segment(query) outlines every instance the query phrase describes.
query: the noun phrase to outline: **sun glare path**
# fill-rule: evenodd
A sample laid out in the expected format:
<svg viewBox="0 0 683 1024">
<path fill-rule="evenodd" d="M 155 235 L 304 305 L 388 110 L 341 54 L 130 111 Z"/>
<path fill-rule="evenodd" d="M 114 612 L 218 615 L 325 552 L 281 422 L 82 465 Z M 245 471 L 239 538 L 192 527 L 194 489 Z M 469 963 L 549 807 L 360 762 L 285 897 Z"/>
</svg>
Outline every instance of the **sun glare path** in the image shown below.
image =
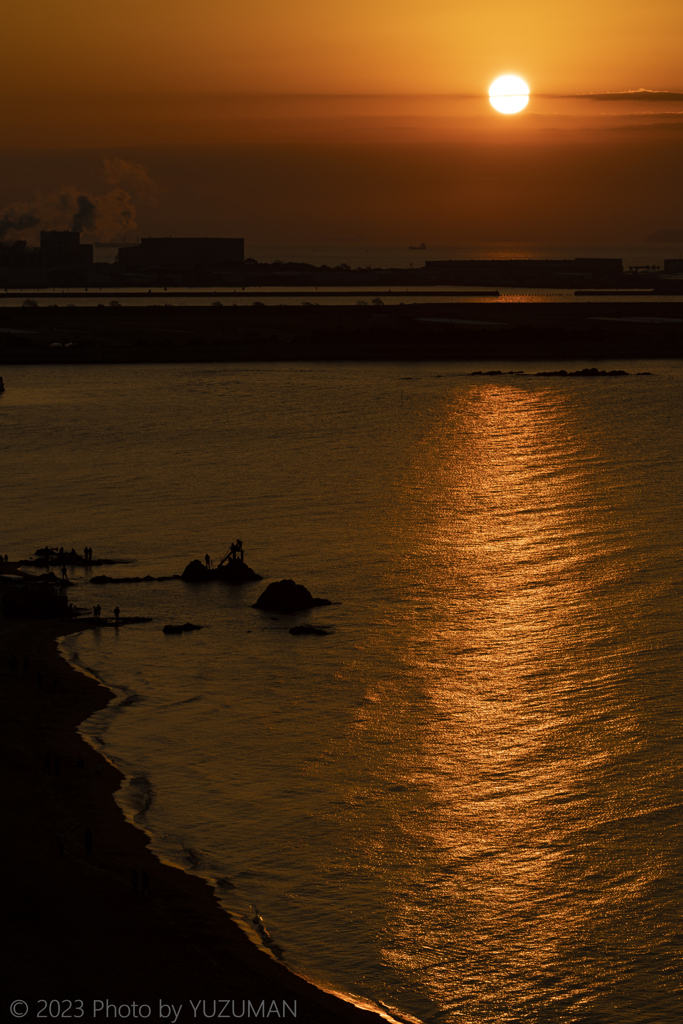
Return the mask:
<svg viewBox="0 0 683 1024">
<path fill-rule="evenodd" d="M 518 113 L 526 107 L 529 101 L 529 88 L 525 82 L 517 76 L 511 75 L 506 75 L 500 77 L 493 82 L 489 89 L 490 104 L 498 111 L 505 114 L 511 114 Z"/>
</svg>

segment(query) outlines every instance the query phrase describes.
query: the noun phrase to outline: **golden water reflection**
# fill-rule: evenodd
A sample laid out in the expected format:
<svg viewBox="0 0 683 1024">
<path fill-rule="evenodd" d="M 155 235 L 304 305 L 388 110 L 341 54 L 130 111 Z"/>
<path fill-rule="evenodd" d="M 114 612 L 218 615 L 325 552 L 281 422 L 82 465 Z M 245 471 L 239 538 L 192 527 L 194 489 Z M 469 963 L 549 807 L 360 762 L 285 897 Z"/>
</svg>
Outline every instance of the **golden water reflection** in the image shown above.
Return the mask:
<svg viewBox="0 0 683 1024">
<path fill-rule="evenodd" d="M 477 1019 L 518 1020 L 539 1007 L 580 1010 L 610 998 L 616 979 L 610 966 L 624 950 L 647 949 L 648 925 L 629 919 L 629 908 L 660 870 L 648 850 L 646 829 L 635 848 L 619 841 L 635 806 L 631 775 L 651 770 L 638 762 L 646 741 L 636 703 L 629 708 L 623 682 L 633 671 L 634 650 L 625 627 L 628 597 L 613 607 L 611 583 L 636 569 L 619 534 L 617 500 L 600 483 L 604 455 L 587 429 L 579 427 L 566 392 L 490 385 L 455 396 L 451 409 L 412 453 L 396 529 L 412 537 L 401 572 L 413 581 L 411 595 L 417 609 L 404 648 L 405 675 L 432 708 L 421 725 L 409 784 L 424 795 L 419 827 L 430 850 L 431 873 L 415 882 L 413 898 L 396 907 L 384 952 L 387 963 L 430 988 L 437 1003 L 461 1014 L 476 1001 Z M 618 979 L 627 1000 L 628 979 Z M 434 495 L 427 513 L 422 499 Z"/>
</svg>

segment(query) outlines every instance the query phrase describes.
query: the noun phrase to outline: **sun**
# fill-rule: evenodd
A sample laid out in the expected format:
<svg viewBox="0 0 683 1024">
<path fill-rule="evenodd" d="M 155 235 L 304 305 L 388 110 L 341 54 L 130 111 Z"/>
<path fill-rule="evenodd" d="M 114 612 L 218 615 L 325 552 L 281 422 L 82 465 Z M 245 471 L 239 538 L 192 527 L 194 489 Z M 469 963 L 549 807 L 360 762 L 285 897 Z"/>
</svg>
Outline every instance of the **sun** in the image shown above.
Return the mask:
<svg viewBox="0 0 683 1024">
<path fill-rule="evenodd" d="M 489 96 L 491 105 L 498 111 L 505 114 L 511 114 L 518 113 L 526 107 L 529 101 L 529 88 L 525 82 L 517 76 L 511 75 L 505 75 L 496 79 L 489 88 Z"/>
</svg>

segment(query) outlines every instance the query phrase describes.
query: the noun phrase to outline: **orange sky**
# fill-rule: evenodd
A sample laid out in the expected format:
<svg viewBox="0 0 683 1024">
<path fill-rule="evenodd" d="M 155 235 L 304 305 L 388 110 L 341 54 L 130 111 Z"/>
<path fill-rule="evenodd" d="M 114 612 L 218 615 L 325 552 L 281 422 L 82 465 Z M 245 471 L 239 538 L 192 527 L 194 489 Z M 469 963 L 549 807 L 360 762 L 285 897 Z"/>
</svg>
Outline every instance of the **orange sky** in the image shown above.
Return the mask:
<svg viewBox="0 0 683 1024">
<path fill-rule="evenodd" d="M 0 69 L 0 226 L 30 208 L 55 208 L 55 195 L 110 195 L 102 158 L 119 158 L 148 168 L 157 192 L 140 187 L 141 176 L 115 185 L 129 191 L 139 233 L 236 234 L 263 241 L 352 235 L 375 243 L 422 237 L 439 245 L 493 238 L 549 242 L 635 240 L 661 228 L 683 226 L 683 62 L 683 2 L 679 0 L 579 0 L 569 7 L 551 0 L 379 1 L 261 0 L 253 4 L 208 0 L 126 0 L 107 5 L 81 0 L 8 0 L 3 10 L 4 51 Z M 520 73 L 532 88 L 526 112 L 507 118 L 493 111 L 485 98 L 489 83 L 500 73 Z M 578 95 L 641 89 L 665 91 L 679 95 L 651 101 L 570 99 Z"/>
<path fill-rule="evenodd" d="M 549 0 L 459 0 L 343 0 L 259 0 L 258 4 L 221 0 L 119 0 L 114 4 L 93 3 L 89 0 L 8 0 L 3 7 L 3 55 L 0 78 L 4 95 L 27 92 L 120 93 L 322 93 L 443 94 L 484 92 L 493 76 L 510 71 L 525 75 L 535 92 L 583 92 L 636 88 L 680 88 L 683 5 L 679 0 L 577 0 L 570 4 Z"/>
</svg>

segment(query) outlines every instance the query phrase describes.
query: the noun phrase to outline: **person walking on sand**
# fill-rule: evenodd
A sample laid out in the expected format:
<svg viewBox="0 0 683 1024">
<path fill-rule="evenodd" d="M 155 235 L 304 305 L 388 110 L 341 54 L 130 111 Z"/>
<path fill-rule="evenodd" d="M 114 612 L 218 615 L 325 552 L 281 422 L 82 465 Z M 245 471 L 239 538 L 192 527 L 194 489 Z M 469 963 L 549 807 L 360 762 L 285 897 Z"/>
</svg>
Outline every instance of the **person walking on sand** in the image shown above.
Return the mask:
<svg viewBox="0 0 683 1024">
<path fill-rule="evenodd" d="M 114 609 L 114 615 L 116 624 L 117 623 L 119 622 L 120 610 L 120 609 L 117 605 Z"/>
</svg>

